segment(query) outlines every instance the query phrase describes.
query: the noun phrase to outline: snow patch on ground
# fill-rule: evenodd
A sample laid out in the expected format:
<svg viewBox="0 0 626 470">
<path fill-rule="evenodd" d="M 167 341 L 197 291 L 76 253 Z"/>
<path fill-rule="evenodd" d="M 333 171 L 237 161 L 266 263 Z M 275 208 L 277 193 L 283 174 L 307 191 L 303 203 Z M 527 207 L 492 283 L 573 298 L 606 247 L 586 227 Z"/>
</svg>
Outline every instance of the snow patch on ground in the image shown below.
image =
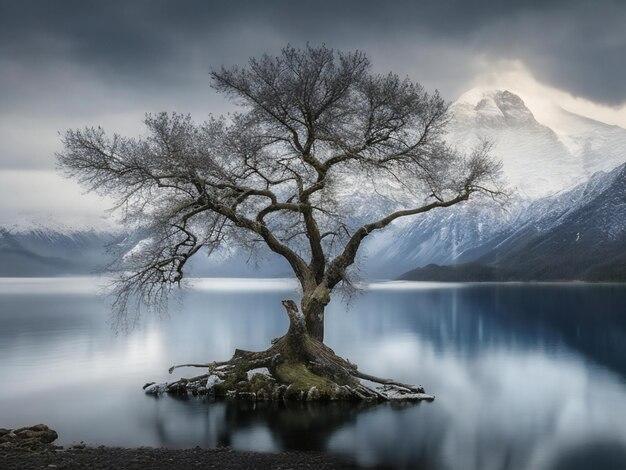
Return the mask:
<svg viewBox="0 0 626 470">
<path fill-rule="evenodd" d="M 206 388 L 209 389 L 215 386 L 216 385 L 223 383 L 224 381 L 218 377 L 214 375 L 210 375 L 207 379 Z"/>
<path fill-rule="evenodd" d="M 255 374 L 261 374 L 270 377 L 271 375 L 269 370 L 265 367 L 261 367 L 261 368 L 252 369 L 247 372 L 247 377 L 249 381 Z"/>
</svg>

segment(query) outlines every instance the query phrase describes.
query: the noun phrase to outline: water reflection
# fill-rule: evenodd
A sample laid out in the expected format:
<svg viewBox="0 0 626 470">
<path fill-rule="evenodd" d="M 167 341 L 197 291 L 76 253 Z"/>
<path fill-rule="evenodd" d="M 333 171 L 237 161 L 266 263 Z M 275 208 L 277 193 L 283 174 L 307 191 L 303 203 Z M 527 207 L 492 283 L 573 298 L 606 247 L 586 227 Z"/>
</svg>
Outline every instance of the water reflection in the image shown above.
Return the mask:
<svg viewBox="0 0 626 470">
<path fill-rule="evenodd" d="M 183 306 L 164 322 L 149 322 L 144 329 L 125 336 L 114 336 L 107 325 L 107 309 L 89 292 L 27 295 L 0 288 L 0 417 L 4 428 L 43 421 L 58 429 L 64 444 L 83 439 L 92 444 L 186 447 L 198 445 L 260 450 L 311 449 L 341 453 L 364 465 L 386 464 L 401 468 L 502 469 L 551 468 L 623 468 L 626 458 L 626 287 L 617 285 L 418 285 L 393 285 L 394 289 L 376 289 L 357 297 L 348 308 L 339 303 L 332 303 L 328 312 L 327 341 L 336 351 L 369 372 L 423 385 L 438 397 L 434 403 L 415 406 L 284 405 L 264 404 L 256 406 L 144 397 L 139 386 L 148 380 L 167 380 L 166 368 L 175 363 L 230 357 L 234 348 L 261 349 L 286 330 L 287 321 L 279 306 L 280 299 L 293 294 L 293 285 L 271 282 L 262 290 L 248 284 L 245 292 L 204 281 L 199 290 L 187 292 Z"/>
<path fill-rule="evenodd" d="M 186 446 L 189 438 L 196 439 L 201 436 L 202 444 L 206 446 L 230 446 L 242 449 L 252 449 L 261 451 L 284 450 L 310 450 L 323 451 L 327 449 L 332 438 L 337 431 L 348 425 L 354 425 L 359 414 L 375 406 L 367 403 L 358 404 L 340 403 L 321 404 L 303 403 L 256 403 L 209 402 L 205 399 L 183 398 L 171 398 L 171 403 L 159 406 L 160 412 L 151 416 L 154 420 L 153 424 L 161 444 L 171 447 Z M 188 423 L 197 435 L 187 437 L 185 429 Z M 183 428 L 179 414 L 185 415 L 187 422 Z"/>
</svg>

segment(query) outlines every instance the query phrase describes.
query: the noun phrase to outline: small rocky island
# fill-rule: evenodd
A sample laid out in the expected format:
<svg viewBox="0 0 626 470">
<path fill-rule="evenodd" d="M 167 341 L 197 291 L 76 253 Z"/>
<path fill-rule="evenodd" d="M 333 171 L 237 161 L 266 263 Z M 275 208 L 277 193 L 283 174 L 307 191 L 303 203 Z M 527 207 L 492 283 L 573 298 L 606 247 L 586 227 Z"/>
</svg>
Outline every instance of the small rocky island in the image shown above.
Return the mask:
<svg viewBox="0 0 626 470">
<path fill-rule="evenodd" d="M 381 402 L 390 401 L 432 401 L 435 397 L 424 393 L 424 388 L 362 373 L 356 365 L 336 355 L 332 349 L 309 335 L 306 328 L 305 319 L 293 300 L 282 300 L 290 321 L 288 333 L 272 341 L 272 346 L 265 351 L 255 352 L 237 349 L 230 360 L 203 364 L 184 364 L 171 367 L 169 373 L 180 367 L 196 367 L 206 369 L 207 373 L 190 378 L 182 378 L 176 381 L 158 384 L 153 382 L 145 384 L 143 388 L 148 395 L 157 395 L 163 394 L 205 396 L 215 399 L 233 399 L 247 401 L 365 401 Z"/>
</svg>

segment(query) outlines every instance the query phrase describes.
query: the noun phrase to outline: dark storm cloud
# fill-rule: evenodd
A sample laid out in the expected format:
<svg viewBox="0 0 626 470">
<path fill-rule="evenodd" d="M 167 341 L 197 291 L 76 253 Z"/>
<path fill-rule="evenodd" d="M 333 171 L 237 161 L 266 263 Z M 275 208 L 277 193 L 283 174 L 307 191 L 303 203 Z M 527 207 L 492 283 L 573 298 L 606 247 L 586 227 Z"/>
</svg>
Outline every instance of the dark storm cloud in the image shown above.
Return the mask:
<svg viewBox="0 0 626 470">
<path fill-rule="evenodd" d="M 131 135 L 141 131 L 140 121 L 143 113 L 165 110 L 191 112 L 196 119 L 229 109 L 229 103 L 209 89 L 208 71 L 223 64 L 240 64 L 262 52 L 275 53 L 287 43 L 299 46 L 324 43 L 339 50 L 360 49 L 371 55 L 375 71 L 386 72 L 392 70 L 422 82 L 429 91 L 437 87 L 448 100 L 463 92 L 480 69 L 476 57 L 486 58 L 488 63 L 502 59 L 520 59 L 540 80 L 598 102 L 615 105 L 626 101 L 626 32 L 626 1 L 595 1 L 508 2 L 496 0 L 419 2 L 401 1 L 215 1 L 113 0 L 107 1 L 33 0 L 0 0 L 0 168 L 29 169 L 54 167 L 54 151 L 59 149 L 58 131 L 85 125 L 99 125 Z"/>
<path fill-rule="evenodd" d="M 225 62 L 236 63 L 262 51 L 272 52 L 285 43 L 324 42 L 335 47 L 373 49 L 383 56 L 397 51 L 389 66 L 395 61 L 402 70 L 404 53 L 413 49 L 443 48 L 491 54 L 494 58 L 522 59 L 535 75 L 552 84 L 593 100 L 615 104 L 626 101 L 626 32 L 626 1 L 554 1 L 550 2 L 508 1 L 445 1 L 433 2 L 333 1 L 297 2 L 293 1 L 212 2 L 208 1 L 23 1 L 3 2 L 0 14 L 0 54 L 23 63 L 63 60 L 91 67 L 104 79 L 114 82 L 139 80 L 149 88 L 157 82 L 184 82 L 185 68 L 207 69 Z"/>
</svg>

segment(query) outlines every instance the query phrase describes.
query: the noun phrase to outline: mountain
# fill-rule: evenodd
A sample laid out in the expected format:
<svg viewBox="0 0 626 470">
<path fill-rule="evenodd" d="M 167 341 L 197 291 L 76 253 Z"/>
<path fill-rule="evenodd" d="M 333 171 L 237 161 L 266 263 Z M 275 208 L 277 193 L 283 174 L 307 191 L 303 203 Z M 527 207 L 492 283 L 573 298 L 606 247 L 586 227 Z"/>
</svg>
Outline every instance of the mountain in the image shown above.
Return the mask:
<svg viewBox="0 0 626 470">
<path fill-rule="evenodd" d="M 538 121 L 533 113 L 519 96 L 507 90 L 495 90 L 475 89 L 464 93 L 450 108 L 451 117 L 448 138 L 451 144 L 467 150 L 484 138 L 494 142 L 493 154 L 502 160 L 504 174 L 511 186 L 521 198 L 534 199 L 558 192 L 583 182 L 598 171 L 608 171 L 626 161 L 626 130 L 575 114 L 553 105 L 550 114 L 550 127 Z"/>
<path fill-rule="evenodd" d="M 400 273 L 418 266 L 430 264 L 453 264 L 468 250 L 477 248 L 508 227 L 508 220 L 512 217 L 498 205 L 490 201 L 482 201 L 478 204 L 469 204 L 463 203 L 449 208 L 433 210 L 425 214 L 396 223 L 384 231 L 373 235 L 365 243 L 363 249 L 364 260 L 360 269 L 362 277 L 380 279 L 396 277 Z"/>
<path fill-rule="evenodd" d="M 103 271 L 122 252 L 132 249 L 141 239 L 140 234 L 125 234 L 119 230 L 71 229 L 58 225 L 48 230 L 38 225 L 20 227 L 0 228 L 0 277 L 48 277 L 96 274 Z M 194 277 L 287 277 L 291 275 L 290 267 L 283 259 L 270 252 L 262 251 L 253 256 L 240 250 L 226 248 L 210 257 L 199 254 L 192 259 L 188 269 L 188 275 Z"/>
<path fill-rule="evenodd" d="M 496 282 L 504 280 L 508 280 L 513 277 L 513 273 L 510 273 L 499 267 L 477 263 L 464 263 L 459 265 L 441 266 L 436 264 L 432 264 L 406 272 L 398 279 L 405 280 L 419 281 L 440 282 Z"/>
<path fill-rule="evenodd" d="M 15 229 L 0 228 L 0 277 L 31 277 L 92 274 L 112 261 L 112 256 L 107 250 L 107 245 L 119 242 L 123 237 L 117 232 L 103 232 L 94 230 L 78 231 L 33 228 L 21 230 Z"/>
<path fill-rule="evenodd" d="M 448 139 L 451 144 L 463 149 L 469 149 L 483 138 L 494 142 L 493 154 L 503 162 L 503 175 L 512 190 L 512 197 L 505 209 L 490 201 L 472 201 L 445 209 L 436 210 L 394 226 L 386 233 L 378 235 L 365 246 L 367 258 L 361 270 L 365 277 L 394 277 L 417 266 L 458 264 L 473 261 L 491 250 L 490 242 L 504 236 L 521 221 L 535 217 L 529 211 L 538 211 L 535 201 L 545 198 L 545 204 L 551 204 L 558 199 L 548 199 L 553 195 L 561 193 L 587 181 L 598 171 L 609 171 L 626 161 L 626 129 L 609 125 L 554 107 L 551 122 L 553 129 L 539 122 L 520 97 L 506 90 L 489 90 L 481 89 L 467 92 L 452 105 Z"/>
<path fill-rule="evenodd" d="M 519 96 L 507 90 L 489 89 L 474 89 L 462 95 L 450 108 L 448 143 L 466 151 L 485 138 L 495 143 L 492 153 L 503 162 L 503 175 L 513 191 L 510 203 L 504 208 L 488 200 L 473 200 L 445 209 L 438 209 L 414 218 L 400 220 L 384 231 L 371 236 L 364 245 L 358 272 L 365 279 L 387 279 L 420 266 L 430 265 L 428 276 L 450 277 L 448 269 L 440 270 L 441 266 L 476 262 L 462 273 L 455 267 L 455 276 L 466 276 L 471 270 L 473 277 L 504 276 L 504 267 L 517 262 L 524 264 L 526 254 L 508 255 L 509 243 L 519 247 L 522 239 L 529 240 L 545 233 L 551 219 L 560 217 L 568 207 L 578 203 L 572 188 L 588 181 L 592 185 L 606 180 L 602 175 L 592 176 L 599 171 L 607 172 L 626 161 L 626 129 L 605 124 L 554 106 L 549 121 L 540 120 Z M 119 244 L 124 238 L 119 231 L 105 227 L 69 229 L 50 221 L 45 223 L 0 230 L 0 276 L 44 276 L 93 273 L 113 259 L 104 247 L 109 244 Z M 198 254 L 190 267 L 191 276 L 247 276 L 270 277 L 292 275 L 289 266 L 280 258 L 268 251 L 253 259 L 243 251 L 227 247 L 211 258 Z M 363 217 L 372 208 L 371 189 L 347 183 L 344 188 L 352 200 L 351 217 Z M 130 248 L 138 241 L 134 234 L 124 241 Z M 616 230 L 613 225 L 602 230 Z M 572 272 L 580 272 L 579 268 L 572 268 Z M 598 266 L 596 272 L 606 268 Z"/>
<path fill-rule="evenodd" d="M 544 198 L 533 203 L 516 219 L 511 221 L 508 228 L 482 245 L 464 253 L 460 259 L 467 262 L 452 266 L 427 266 L 410 271 L 401 276 L 402 279 L 455 281 L 460 280 L 539 280 L 546 281 L 569 280 L 606 281 L 626 281 L 626 163 L 607 173 L 598 172 L 589 181 L 561 194 Z"/>
</svg>

